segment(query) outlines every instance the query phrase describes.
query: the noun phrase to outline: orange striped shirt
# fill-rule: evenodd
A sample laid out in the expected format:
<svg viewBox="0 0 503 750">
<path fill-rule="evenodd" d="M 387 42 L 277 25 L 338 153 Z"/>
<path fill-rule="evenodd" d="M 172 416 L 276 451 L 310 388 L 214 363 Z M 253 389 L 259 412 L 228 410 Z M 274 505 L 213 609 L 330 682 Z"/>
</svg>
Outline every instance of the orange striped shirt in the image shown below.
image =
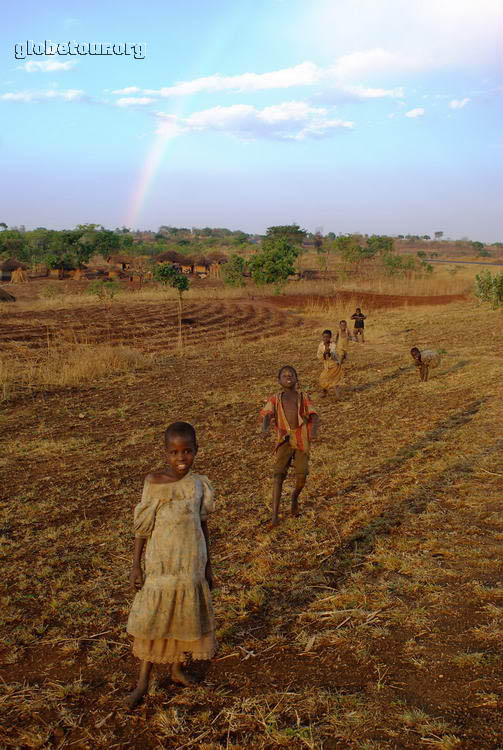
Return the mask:
<svg viewBox="0 0 503 750">
<path fill-rule="evenodd" d="M 313 421 L 312 416 L 318 413 L 307 395 L 302 392 L 298 393 L 297 403 L 298 405 L 298 426 L 293 429 L 290 426 L 284 412 L 282 401 L 282 391 L 270 398 L 260 412 L 260 416 L 263 418 L 269 415 L 273 415 L 276 434 L 276 449 L 288 439 L 292 448 L 296 448 L 305 452 L 309 452 L 311 434 Z"/>
</svg>

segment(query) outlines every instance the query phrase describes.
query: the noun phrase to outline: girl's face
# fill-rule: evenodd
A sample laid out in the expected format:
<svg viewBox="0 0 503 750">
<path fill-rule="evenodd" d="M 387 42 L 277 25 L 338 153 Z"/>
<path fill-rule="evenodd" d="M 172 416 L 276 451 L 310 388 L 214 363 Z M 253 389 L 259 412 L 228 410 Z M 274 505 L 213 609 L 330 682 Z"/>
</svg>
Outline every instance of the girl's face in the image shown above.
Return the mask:
<svg viewBox="0 0 503 750">
<path fill-rule="evenodd" d="M 341 321 L 340 322 L 340 327 L 342 331 L 345 331 L 347 326 L 347 324 L 345 320 Z"/>
<path fill-rule="evenodd" d="M 166 452 L 168 473 L 179 479 L 183 478 L 189 471 L 194 461 L 197 451 L 197 449 L 192 440 L 182 436 L 174 435 L 170 439 L 166 447 Z"/>
<path fill-rule="evenodd" d="M 331 341 L 331 335 L 327 333 L 324 333 L 322 336 L 323 343 L 326 344 L 330 343 Z"/>
</svg>

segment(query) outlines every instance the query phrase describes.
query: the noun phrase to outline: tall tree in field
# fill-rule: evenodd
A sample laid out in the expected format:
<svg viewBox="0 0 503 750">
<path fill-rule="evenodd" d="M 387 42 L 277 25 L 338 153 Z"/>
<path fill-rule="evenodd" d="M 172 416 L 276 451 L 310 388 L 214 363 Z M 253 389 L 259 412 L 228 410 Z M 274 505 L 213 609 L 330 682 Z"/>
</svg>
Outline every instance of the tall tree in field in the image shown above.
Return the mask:
<svg viewBox="0 0 503 750">
<path fill-rule="evenodd" d="M 293 245 L 301 246 L 306 237 L 307 232 L 297 224 L 293 224 L 289 225 L 282 225 L 272 226 L 267 229 L 266 236 L 266 240 L 286 239 Z"/>
<path fill-rule="evenodd" d="M 178 294 L 178 347 L 181 352 L 183 350 L 182 327 L 182 296 L 184 292 L 188 290 L 190 285 L 187 276 L 181 272 L 173 265 L 169 263 L 160 263 L 155 268 L 153 272 L 153 278 L 165 285 L 177 290 Z"/>
<path fill-rule="evenodd" d="M 442 231 L 437 231 L 433 233 L 436 240 L 440 240 L 443 238 L 444 232 Z"/>
<path fill-rule="evenodd" d="M 289 276 L 295 272 L 294 264 L 300 252 L 289 240 L 283 237 L 271 238 L 266 238 L 262 244 L 261 252 L 254 255 L 248 262 L 249 267 L 253 281 L 258 285 L 264 285 L 271 284 L 275 285 L 276 294 L 280 292 L 281 288 L 287 280 Z"/>
</svg>

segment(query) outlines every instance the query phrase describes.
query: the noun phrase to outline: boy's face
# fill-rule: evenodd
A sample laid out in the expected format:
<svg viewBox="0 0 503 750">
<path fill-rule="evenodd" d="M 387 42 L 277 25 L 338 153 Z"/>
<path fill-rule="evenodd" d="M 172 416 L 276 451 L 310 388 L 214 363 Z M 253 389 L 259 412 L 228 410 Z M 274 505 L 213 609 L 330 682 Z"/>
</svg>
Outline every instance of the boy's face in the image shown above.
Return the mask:
<svg viewBox="0 0 503 750">
<path fill-rule="evenodd" d="M 340 323 L 340 327 L 342 331 L 346 330 L 347 325 L 346 321 L 341 321 Z"/>
<path fill-rule="evenodd" d="M 322 336 L 323 343 L 325 344 L 329 344 L 331 341 L 331 335 L 327 333 L 324 333 Z"/>
<path fill-rule="evenodd" d="M 281 373 L 279 377 L 279 382 L 282 387 L 287 390 L 292 389 L 296 386 L 297 382 L 297 378 L 293 370 L 286 368 Z"/>
<path fill-rule="evenodd" d="M 197 452 L 197 449 L 192 440 L 183 436 L 175 435 L 170 438 L 166 448 L 166 454 L 169 471 L 172 475 L 180 479 L 187 474 L 193 463 Z"/>
<path fill-rule="evenodd" d="M 417 350 L 413 351 L 411 351 L 411 355 L 414 360 L 416 361 L 420 361 L 420 352 Z"/>
</svg>

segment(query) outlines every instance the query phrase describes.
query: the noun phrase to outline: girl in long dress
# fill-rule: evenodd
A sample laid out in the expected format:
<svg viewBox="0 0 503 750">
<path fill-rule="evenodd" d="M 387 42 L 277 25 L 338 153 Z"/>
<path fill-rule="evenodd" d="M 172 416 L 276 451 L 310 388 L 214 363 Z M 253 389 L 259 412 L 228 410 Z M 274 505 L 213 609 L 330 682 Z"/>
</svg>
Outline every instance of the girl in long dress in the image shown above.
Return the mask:
<svg viewBox="0 0 503 750">
<path fill-rule="evenodd" d="M 168 427 L 165 434 L 166 466 L 164 470 L 150 473 L 146 477 L 142 497 L 134 512 L 134 528 L 135 534 L 134 557 L 130 578 L 132 589 L 137 592 L 132 605 L 127 626 L 128 633 L 134 637 L 133 654 L 141 661 L 137 688 L 127 697 L 126 704 L 130 709 L 138 704 L 146 693 L 153 664 L 170 664 L 172 681 L 187 686 L 193 681 L 182 667 L 188 658 L 208 660 L 212 658 L 216 649 L 214 618 L 210 591 L 214 583 L 209 556 L 208 514 L 213 511 L 213 488 L 207 478 L 190 470 L 197 452 L 197 443 L 194 427 L 186 422 L 176 422 Z M 141 567 L 141 556 L 145 548 L 145 575 Z"/>
<path fill-rule="evenodd" d="M 319 381 L 322 392 L 322 397 L 326 397 L 329 389 L 335 388 L 338 393 L 338 385 L 342 379 L 343 375 L 343 367 L 342 363 L 345 357 L 345 350 L 343 351 L 343 340 L 335 342 L 332 339 L 332 332 L 327 328 L 322 335 L 322 340 L 318 347 L 317 354 L 317 358 L 323 361 L 323 368 L 320 374 Z M 342 351 L 342 359 L 337 349 L 338 345 L 340 353 Z"/>
</svg>

